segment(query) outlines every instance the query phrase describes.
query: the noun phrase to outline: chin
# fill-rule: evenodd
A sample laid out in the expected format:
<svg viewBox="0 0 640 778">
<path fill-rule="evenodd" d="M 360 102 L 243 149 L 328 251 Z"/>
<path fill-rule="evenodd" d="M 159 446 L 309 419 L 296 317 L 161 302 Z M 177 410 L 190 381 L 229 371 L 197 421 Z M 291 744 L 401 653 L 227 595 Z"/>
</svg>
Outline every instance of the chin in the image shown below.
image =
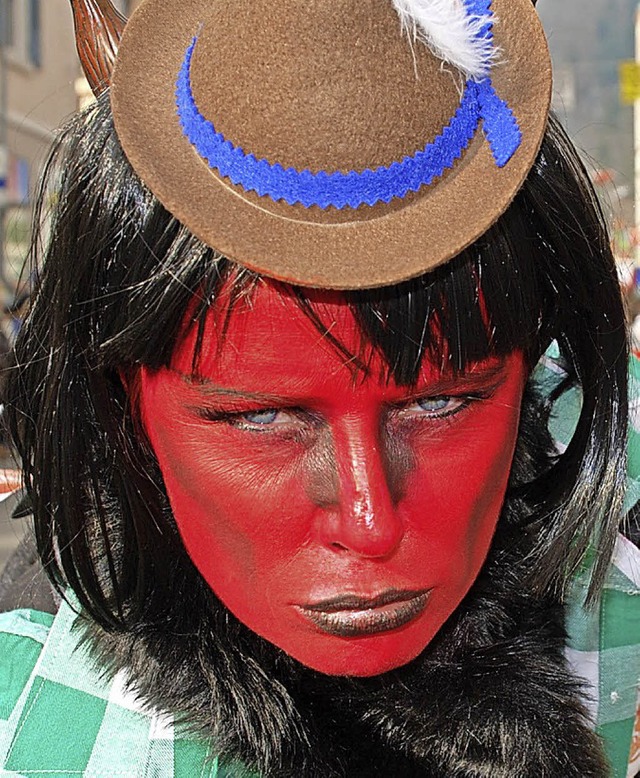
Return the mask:
<svg viewBox="0 0 640 778">
<path fill-rule="evenodd" d="M 310 669 L 328 676 L 355 677 L 365 678 L 381 675 L 401 667 L 416 659 L 430 642 L 430 638 L 409 636 L 407 628 L 373 636 L 353 637 L 348 638 L 328 637 L 324 639 L 330 646 L 325 644 L 321 649 L 314 650 L 308 646 L 303 650 L 280 646 L 288 655 Z"/>
</svg>

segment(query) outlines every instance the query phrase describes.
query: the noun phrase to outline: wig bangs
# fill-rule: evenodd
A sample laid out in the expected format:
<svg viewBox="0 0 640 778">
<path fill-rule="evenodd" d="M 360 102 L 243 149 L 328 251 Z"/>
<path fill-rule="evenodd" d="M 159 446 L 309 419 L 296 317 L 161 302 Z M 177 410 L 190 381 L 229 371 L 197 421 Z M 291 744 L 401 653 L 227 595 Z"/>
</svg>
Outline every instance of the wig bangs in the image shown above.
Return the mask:
<svg viewBox="0 0 640 778">
<path fill-rule="evenodd" d="M 361 346 L 356 354 L 333 334 L 333 322 L 321 292 L 277 283 L 280 293 L 294 302 L 352 370 L 355 381 L 369 374 L 373 353 L 380 355 L 387 372 L 382 379 L 406 386 L 415 385 L 424 359 L 443 371 L 461 375 L 473 364 L 494 356 L 504 356 L 515 351 L 522 351 L 531 368 L 549 342 L 541 342 L 540 329 L 542 312 L 539 296 L 531 290 L 535 285 L 535 272 L 530 265 L 533 259 L 514 246 L 512 239 L 517 227 L 503 222 L 476 244 L 446 265 L 428 274 L 389 288 L 344 292 L 341 297 L 351 312 L 361 332 Z M 172 356 L 167 349 L 168 339 L 176 345 L 196 326 L 197 332 L 192 360 L 193 375 L 199 376 L 203 349 L 207 351 L 206 321 L 214 309 L 219 319 L 217 330 L 223 344 L 224 336 L 233 325 L 233 314 L 237 306 L 248 305 L 261 284 L 261 278 L 200 247 L 202 285 L 185 304 L 186 312 L 175 311 L 175 319 L 182 322 L 176 333 L 161 332 L 157 342 L 148 343 L 154 356 L 163 358 L 149 365 L 140 354 L 140 360 L 151 367 L 165 366 Z M 144 309 L 135 315 L 144 317 Z"/>
</svg>

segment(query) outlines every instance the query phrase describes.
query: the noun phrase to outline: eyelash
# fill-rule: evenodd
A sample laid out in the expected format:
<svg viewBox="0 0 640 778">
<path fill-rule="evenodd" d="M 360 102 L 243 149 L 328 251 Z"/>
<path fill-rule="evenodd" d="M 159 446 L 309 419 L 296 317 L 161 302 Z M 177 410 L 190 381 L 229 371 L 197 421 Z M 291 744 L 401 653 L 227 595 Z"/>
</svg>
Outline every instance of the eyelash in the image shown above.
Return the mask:
<svg viewBox="0 0 640 778">
<path fill-rule="evenodd" d="M 256 427 L 263 427 L 266 429 L 273 425 L 246 421 L 245 417 L 252 415 L 268 414 L 272 412 L 276 414 L 285 412 L 298 417 L 303 415 L 308 416 L 301 408 L 260 408 L 238 411 L 223 411 L 204 407 L 197 409 L 197 413 L 200 418 L 209 422 L 218 422 L 225 423 L 240 427 L 245 424 L 252 429 Z"/>
</svg>

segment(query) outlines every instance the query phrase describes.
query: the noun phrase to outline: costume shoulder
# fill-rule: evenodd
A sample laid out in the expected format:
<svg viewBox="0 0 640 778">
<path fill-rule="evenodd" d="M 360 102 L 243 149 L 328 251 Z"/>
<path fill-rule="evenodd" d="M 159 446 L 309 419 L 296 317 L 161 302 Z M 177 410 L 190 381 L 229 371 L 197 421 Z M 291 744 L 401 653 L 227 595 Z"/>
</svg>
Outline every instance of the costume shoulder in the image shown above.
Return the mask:
<svg viewBox="0 0 640 778">
<path fill-rule="evenodd" d="M 104 778 L 152 775 L 158 778 L 219 778 L 244 776 L 242 769 L 221 766 L 205 744 L 184 732 L 168 716 L 143 709 L 121 673 L 109 680 L 104 678 L 94 664 L 74 627 L 77 615 L 67 603 L 63 603 L 56 616 L 27 610 L 0 613 L 0 776 L 79 775 Z"/>
<path fill-rule="evenodd" d="M 37 663 L 47 639 L 53 616 L 32 610 L 19 610 L 0 614 L 0 656 L 3 660 L 0 664 L 0 728 L 9 719 Z"/>
<path fill-rule="evenodd" d="M 573 582 L 567 604 L 566 626 L 568 635 L 567 660 L 575 675 L 585 680 L 586 703 L 593 725 L 604 740 L 605 750 L 613 771 L 614 778 L 634 778 L 640 771 L 640 601 L 640 551 L 629 539 L 619 535 L 613 563 L 606 580 L 602 596 L 597 606 L 592 608 L 584 607 L 589 581 L 589 565 L 585 567 Z"/>
<path fill-rule="evenodd" d="M 640 592 L 640 550 L 630 538 L 637 541 L 640 492 L 640 361 L 632 356 L 629 365 L 629 415 L 627 484 L 623 513 L 627 516 L 621 528 L 625 533 L 619 535 L 612 564 L 606 580 L 602 597 L 597 607 L 587 608 L 585 604 L 593 559 L 587 559 L 583 569 L 573 582 L 567 598 L 566 627 L 568 635 L 567 660 L 575 675 L 585 680 L 585 700 L 593 725 L 603 738 L 607 755 L 615 778 L 634 778 L 640 771 Z M 561 394 L 554 402 L 550 422 L 550 429 L 560 452 L 564 450 L 571 439 L 576 426 L 582 401 L 580 389 L 574 386 Z M 553 343 L 536 368 L 535 379 L 542 390 L 550 395 L 561 385 L 567 374 L 559 348 Z"/>
</svg>

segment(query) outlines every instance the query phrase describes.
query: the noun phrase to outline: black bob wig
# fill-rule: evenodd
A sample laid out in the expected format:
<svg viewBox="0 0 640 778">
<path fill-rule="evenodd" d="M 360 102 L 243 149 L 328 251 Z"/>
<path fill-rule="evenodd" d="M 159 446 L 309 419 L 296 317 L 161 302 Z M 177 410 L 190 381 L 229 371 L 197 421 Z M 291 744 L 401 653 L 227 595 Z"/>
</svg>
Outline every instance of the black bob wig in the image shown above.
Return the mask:
<svg viewBox="0 0 640 778">
<path fill-rule="evenodd" d="M 247 294 L 258 280 L 197 240 L 159 204 L 130 168 L 114 131 L 107 94 L 92 108 L 72 121 L 54 147 L 40 195 L 39 231 L 32 252 L 38 279 L 30 313 L 19 337 L 5 395 L 9 428 L 23 462 L 26 488 L 32 502 L 39 553 L 51 578 L 60 589 L 71 585 L 85 611 L 107 630 L 126 630 L 168 618 L 171 608 L 185 608 L 178 595 L 203 585 L 179 539 L 157 464 L 131 408 L 121 377 L 143 364 L 155 369 L 168 364 L 188 309 L 198 325 L 221 284 L 231 282 L 238 297 Z M 568 382 L 581 385 L 583 403 L 577 429 L 567 450 L 526 483 L 510 483 L 506 501 L 521 501 L 524 531 L 534 535 L 534 589 L 559 592 L 593 542 L 599 552 L 591 594 L 600 586 L 615 543 L 624 477 L 627 415 L 627 341 L 617 276 L 602 216 L 582 164 L 557 122 L 552 118 L 537 160 L 517 198 L 495 226 L 456 259 L 428 274 L 393 287 L 344 293 L 360 325 L 364 341 L 383 355 L 390 376 L 410 386 L 424 355 L 441 360 L 445 352 L 454 370 L 462 371 L 471 360 L 523 350 L 531 369 L 554 338 L 567 361 Z M 320 328 L 321 317 L 300 288 L 282 286 L 282 293 L 293 296 Z M 56 192 L 50 215 L 44 211 L 51 191 Z"/>
</svg>

